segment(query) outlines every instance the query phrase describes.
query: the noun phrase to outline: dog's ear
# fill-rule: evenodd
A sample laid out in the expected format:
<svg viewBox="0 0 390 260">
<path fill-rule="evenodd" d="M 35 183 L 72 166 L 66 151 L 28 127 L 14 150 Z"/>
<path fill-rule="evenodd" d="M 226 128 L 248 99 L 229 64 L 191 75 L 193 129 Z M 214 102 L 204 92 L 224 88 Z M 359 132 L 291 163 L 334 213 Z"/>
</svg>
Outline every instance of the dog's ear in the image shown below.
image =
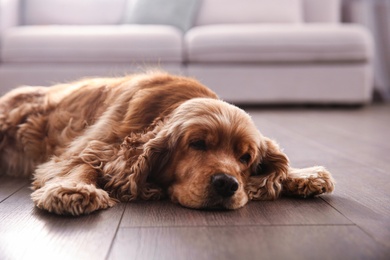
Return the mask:
<svg viewBox="0 0 390 260">
<path fill-rule="evenodd" d="M 172 147 L 170 134 L 166 130 L 162 130 L 153 138 L 146 142 L 143 148 L 143 153 L 139 155 L 137 161 L 132 165 L 131 170 L 131 174 L 129 177 L 131 183 L 130 188 L 132 194 L 137 194 L 143 199 L 147 199 L 156 198 L 160 196 L 161 190 L 147 183 L 147 179 L 151 176 L 149 175 L 158 173 L 162 170 L 169 160 L 172 152 Z"/>
<path fill-rule="evenodd" d="M 120 150 L 116 159 L 107 163 L 103 169 L 104 174 L 103 179 L 104 185 L 104 189 L 109 190 L 112 196 L 122 201 L 130 201 L 138 198 L 147 199 L 158 199 L 163 196 L 161 188 L 147 181 L 151 174 L 161 171 L 168 161 L 171 155 L 173 144 L 171 138 L 171 134 L 165 126 L 164 122 L 160 121 L 150 129 L 147 130 L 143 133 L 132 134 L 126 137 L 121 145 Z"/>
<path fill-rule="evenodd" d="M 263 148 L 264 149 L 262 157 L 256 167 L 252 175 L 259 176 L 266 176 L 272 174 L 276 174 L 282 178 L 286 178 L 289 166 L 289 162 L 287 157 L 281 150 L 276 142 L 268 138 L 265 138 L 265 144 Z"/>
<path fill-rule="evenodd" d="M 286 155 L 281 150 L 276 142 L 268 138 L 265 138 L 260 147 L 260 157 L 257 164 L 253 165 L 251 174 L 247 186 L 249 197 L 254 200 L 276 199 L 280 194 L 282 189 L 282 181 L 287 177 L 289 166 L 289 161 Z"/>
</svg>

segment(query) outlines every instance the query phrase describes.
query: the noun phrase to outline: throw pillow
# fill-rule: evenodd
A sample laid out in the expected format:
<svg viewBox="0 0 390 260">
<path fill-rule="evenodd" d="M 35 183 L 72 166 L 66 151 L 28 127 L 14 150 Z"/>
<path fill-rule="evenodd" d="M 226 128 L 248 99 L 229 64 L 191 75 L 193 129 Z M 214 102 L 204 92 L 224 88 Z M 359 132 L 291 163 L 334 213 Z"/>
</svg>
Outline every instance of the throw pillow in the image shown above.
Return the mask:
<svg viewBox="0 0 390 260">
<path fill-rule="evenodd" d="M 196 13 L 197 13 L 199 0 L 133 0 L 129 6 L 125 18 L 125 23 L 136 24 L 159 24 L 176 26 L 183 31 L 190 29 L 194 21 Z"/>
</svg>

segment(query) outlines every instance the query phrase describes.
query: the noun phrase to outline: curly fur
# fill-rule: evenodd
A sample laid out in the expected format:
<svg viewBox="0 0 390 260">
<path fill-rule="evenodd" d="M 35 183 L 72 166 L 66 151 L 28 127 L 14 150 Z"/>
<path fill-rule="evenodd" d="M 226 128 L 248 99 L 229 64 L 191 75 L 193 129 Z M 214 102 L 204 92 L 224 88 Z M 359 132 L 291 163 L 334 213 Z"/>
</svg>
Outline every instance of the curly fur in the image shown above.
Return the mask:
<svg viewBox="0 0 390 260">
<path fill-rule="evenodd" d="M 54 213 L 77 215 L 90 213 L 96 210 L 111 207 L 120 201 L 159 199 L 165 197 L 184 206 L 194 208 L 207 208 L 220 207 L 228 209 L 240 208 L 250 200 L 264 200 L 275 199 L 282 194 L 306 197 L 333 191 L 334 182 L 330 174 L 322 167 L 299 169 L 290 168 L 288 158 L 274 141 L 265 137 L 257 130 L 248 114 L 236 107 L 218 99 L 215 93 L 193 79 L 158 72 L 127 76 L 122 78 L 104 78 L 83 80 L 78 82 L 47 87 L 22 87 L 9 92 L 0 99 L 0 172 L 15 176 L 32 176 L 34 191 L 31 196 L 36 206 Z M 228 175 L 237 182 L 232 196 L 222 196 L 211 180 L 218 174 Z"/>
</svg>

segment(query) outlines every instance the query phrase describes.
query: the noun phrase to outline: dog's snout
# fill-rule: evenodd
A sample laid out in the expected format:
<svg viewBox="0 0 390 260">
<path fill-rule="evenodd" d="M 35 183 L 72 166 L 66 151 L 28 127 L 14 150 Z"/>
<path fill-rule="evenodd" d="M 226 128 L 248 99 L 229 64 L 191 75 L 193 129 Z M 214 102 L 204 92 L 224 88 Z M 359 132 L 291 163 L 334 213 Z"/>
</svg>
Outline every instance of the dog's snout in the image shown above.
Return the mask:
<svg viewBox="0 0 390 260">
<path fill-rule="evenodd" d="M 236 191 L 238 190 L 239 186 L 239 184 L 236 178 L 230 175 L 222 173 L 220 173 L 212 176 L 211 181 L 211 183 L 217 193 L 223 197 L 229 197 L 233 196 Z"/>
</svg>

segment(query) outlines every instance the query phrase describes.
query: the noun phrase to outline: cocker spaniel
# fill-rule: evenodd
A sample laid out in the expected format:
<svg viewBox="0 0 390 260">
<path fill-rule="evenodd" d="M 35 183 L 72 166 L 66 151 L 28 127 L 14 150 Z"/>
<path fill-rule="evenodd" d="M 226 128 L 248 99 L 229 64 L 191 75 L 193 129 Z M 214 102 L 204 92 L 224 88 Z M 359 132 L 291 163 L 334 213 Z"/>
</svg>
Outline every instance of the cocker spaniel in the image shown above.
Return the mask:
<svg viewBox="0 0 390 260">
<path fill-rule="evenodd" d="M 272 200 L 283 194 L 306 197 L 332 192 L 334 188 L 334 182 L 329 172 L 319 166 L 303 169 L 291 169 L 287 157 L 273 140 L 263 136 L 256 128 L 249 115 L 239 108 L 218 99 L 217 95 L 194 79 L 159 72 L 134 75 L 121 78 L 103 78 L 83 80 L 78 82 L 47 87 L 24 87 L 13 90 L 0 98 L 0 172 L 15 176 L 33 176 L 33 188 L 32 199 L 36 207 L 59 214 L 79 215 L 110 207 L 121 201 L 160 199 L 166 196 L 183 206 L 191 208 L 215 208 L 236 209 L 242 207 L 250 200 Z"/>
</svg>

